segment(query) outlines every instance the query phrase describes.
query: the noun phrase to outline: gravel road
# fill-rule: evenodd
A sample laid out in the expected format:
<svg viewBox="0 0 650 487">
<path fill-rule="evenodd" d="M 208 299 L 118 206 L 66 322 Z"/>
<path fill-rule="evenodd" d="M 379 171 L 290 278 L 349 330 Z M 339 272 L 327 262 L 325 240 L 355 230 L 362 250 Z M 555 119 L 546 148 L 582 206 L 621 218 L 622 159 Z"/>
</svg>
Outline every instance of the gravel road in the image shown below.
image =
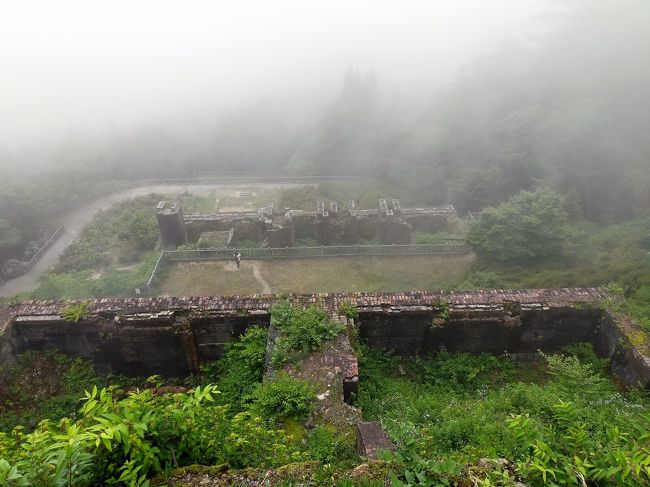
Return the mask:
<svg viewBox="0 0 650 487">
<path fill-rule="evenodd" d="M 156 185 L 139 187 L 105 196 L 89 202 L 78 208 L 67 211 L 57 217 L 51 223 L 65 226 L 65 232 L 54 245 L 45 252 L 41 258 L 28 273 L 8 281 L 0 287 L 0 297 L 11 296 L 23 292 L 33 291 L 38 285 L 39 278 L 44 274 L 57 262 L 67 246 L 76 239 L 82 229 L 93 217 L 99 211 L 110 207 L 117 202 L 152 193 L 181 193 L 188 190 L 194 193 L 203 193 L 215 190 L 227 188 L 231 189 L 240 187 L 250 188 L 259 187 L 270 188 L 280 186 L 284 187 L 301 186 L 300 184 L 282 183 L 247 183 L 249 184 L 213 185 Z"/>
</svg>

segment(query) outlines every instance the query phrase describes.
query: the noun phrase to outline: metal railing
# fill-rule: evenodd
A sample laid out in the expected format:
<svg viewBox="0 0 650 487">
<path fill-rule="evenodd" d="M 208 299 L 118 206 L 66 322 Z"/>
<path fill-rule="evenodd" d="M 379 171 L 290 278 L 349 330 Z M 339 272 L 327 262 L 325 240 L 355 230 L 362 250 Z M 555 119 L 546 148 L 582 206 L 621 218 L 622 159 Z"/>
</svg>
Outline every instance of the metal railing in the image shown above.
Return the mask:
<svg viewBox="0 0 650 487">
<path fill-rule="evenodd" d="M 151 274 L 145 286 L 147 290 L 151 290 L 155 282 L 157 277 L 158 277 L 161 266 L 161 262 L 163 261 L 165 251 L 161 251 L 159 256 L 155 264 Z"/>
<path fill-rule="evenodd" d="M 469 246 L 462 240 L 459 239 L 437 244 L 383 245 L 354 245 L 303 247 L 271 248 L 221 249 L 202 249 L 161 251 L 145 288 L 150 291 L 156 283 L 164 264 L 172 262 L 197 261 L 222 261 L 231 260 L 235 251 L 240 251 L 242 259 L 259 260 L 311 258 L 346 256 L 386 256 L 431 255 L 464 255 L 470 252 Z"/>
<path fill-rule="evenodd" d="M 29 261 L 23 261 L 19 262 L 18 267 L 12 270 L 12 272 L 4 277 L 7 279 L 12 279 L 23 275 L 30 271 L 42 256 L 44 252 L 50 248 L 61 236 L 65 230 L 64 225 L 60 225 L 54 232 L 32 256 Z"/>
<path fill-rule="evenodd" d="M 403 255 L 460 255 L 465 254 L 470 250 L 464 242 L 455 240 L 450 242 L 437 244 L 391 245 L 350 245 L 306 247 L 268 248 L 254 248 L 238 249 L 244 259 L 260 260 L 329 257 L 338 256 L 380 256 Z M 163 251 L 164 261 L 191 261 L 214 260 L 229 260 L 233 258 L 234 249 L 198 249 L 194 250 L 187 250 Z"/>
</svg>

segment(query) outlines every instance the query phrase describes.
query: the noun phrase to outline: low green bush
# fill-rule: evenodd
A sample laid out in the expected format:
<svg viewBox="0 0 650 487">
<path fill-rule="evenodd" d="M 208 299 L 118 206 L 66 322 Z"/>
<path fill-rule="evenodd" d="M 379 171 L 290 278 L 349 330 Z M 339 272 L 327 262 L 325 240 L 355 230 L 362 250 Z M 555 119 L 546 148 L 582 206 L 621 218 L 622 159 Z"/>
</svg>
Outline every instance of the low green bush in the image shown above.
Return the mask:
<svg viewBox="0 0 650 487">
<path fill-rule="evenodd" d="M 198 463 L 218 465 L 223 464 L 236 468 L 246 466 L 267 468 L 308 459 L 285 431 L 270 428 L 264 420 L 248 411 L 238 414 L 231 419 L 226 416 L 226 407 L 215 405 L 214 398 L 219 392 L 212 386 L 198 387 L 186 393 L 156 394 L 151 390 L 129 393 L 125 398 L 123 393 L 109 389 L 95 389 L 86 393 L 79 420 L 63 419 L 58 424 L 44 420 L 34 432 L 26 434 L 19 427 L 10 434 L 0 432 L 0 476 L 7 483 L 9 478 L 16 485 L 84 487 L 98 485 L 112 485 L 149 486 L 149 477 L 175 467 Z"/>
<path fill-rule="evenodd" d="M 586 344 L 567 347 L 561 354 L 543 356 L 543 362 L 536 364 L 507 364 L 507 360 L 493 357 L 468 357 L 464 354 L 440 353 L 436 356 L 405 361 L 375 350 L 362 350 L 360 362 L 360 390 L 357 403 L 363 410 L 365 420 L 380 420 L 396 444 L 396 453 L 387 458 L 401 472 L 394 480 L 395 485 L 459 485 L 472 474 L 476 485 L 513 485 L 516 478 L 530 486 L 553 485 L 650 485 L 650 464 L 647 452 L 650 402 L 647 394 L 641 391 L 621 392 L 604 373 L 604 364 Z M 484 459 L 506 458 L 510 461 L 508 469 Z M 539 372 L 531 373 L 531 369 L 544 369 Z"/>
<path fill-rule="evenodd" d="M 329 318 L 326 311 L 321 308 L 314 306 L 304 308 L 286 301 L 280 301 L 273 305 L 271 312 L 271 323 L 279 330 L 280 335 L 275 341 L 272 356 L 272 364 L 277 367 L 302 354 L 307 354 L 319 349 L 326 340 L 333 338 L 343 331 L 344 325 L 340 323 L 332 322 Z"/>
<path fill-rule="evenodd" d="M 272 421 L 280 421 L 290 418 L 301 420 L 305 419 L 315 410 L 315 387 L 310 383 L 290 377 L 286 374 L 281 374 L 272 381 L 257 385 L 252 394 L 252 399 L 250 410 L 262 417 L 267 418 Z"/>
<path fill-rule="evenodd" d="M 307 441 L 309 454 L 311 459 L 322 462 L 324 464 L 349 463 L 355 458 L 355 449 L 354 438 L 349 439 L 345 437 L 330 426 L 322 425 L 317 425 L 309 434 Z"/>
<path fill-rule="evenodd" d="M 243 410 L 244 406 L 250 399 L 252 393 L 261 381 L 263 376 L 267 337 L 267 330 L 260 327 L 251 327 L 241 336 L 239 341 L 227 344 L 223 358 L 202 367 L 201 383 L 205 384 L 212 383 L 217 384 L 221 392 L 217 402 L 230 405 L 230 412 L 234 414 Z"/>
</svg>

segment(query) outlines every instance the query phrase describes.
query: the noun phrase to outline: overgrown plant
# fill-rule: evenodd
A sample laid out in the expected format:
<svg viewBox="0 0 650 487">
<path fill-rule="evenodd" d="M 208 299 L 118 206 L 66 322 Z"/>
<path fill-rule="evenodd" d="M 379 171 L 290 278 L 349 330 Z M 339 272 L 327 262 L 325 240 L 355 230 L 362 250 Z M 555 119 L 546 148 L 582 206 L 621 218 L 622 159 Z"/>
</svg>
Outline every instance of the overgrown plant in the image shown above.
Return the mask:
<svg viewBox="0 0 650 487">
<path fill-rule="evenodd" d="M 226 464 L 232 467 L 271 467 L 308 459 L 289 434 L 268 426 L 268 421 L 247 410 L 230 418 L 226 414 L 227 407 L 214 404 L 214 399 L 219 393 L 214 386 L 209 385 L 184 393 L 156 394 L 151 390 L 130 393 L 125 397 L 122 391 L 96 388 L 86 393 L 79 420 L 62 419 L 58 424 L 44 420 L 34 432 L 27 434 L 19 427 L 10 434 L 0 433 L 0 480 L 18 485 L 37 485 L 42 487 L 108 485 L 148 486 L 150 476 L 175 467 L 197 463 L 210 464 Z M 302 414 L 310 408 L 300 399 L 292 411 Z M 287 411 L 287 403 L 276 402 L 276 412 Z M 270 403 L 262 401 L 271 409 Z"/>
<path fill-rule="evenodd" d="M 89 304 L 90 303 L 84 302 L 74 304 L 70 304 L 61 310 L 61 315 L 66 321 L 77 322 L 81 320 L 88 310 Z"/>
<path fill-rule="evenodd" d="M 308 382 L 294 378 L 286 374 L 280 374 L 274 380 L 257 386 L 252 395 L 251 410 L 260 416 L 273 421 L 279 421 L 290 418 L 304 420 L 315 410 L 315 387 Z"/>
<path fill-rule="evenodd" d="M 339 313 L 344 316 L 350 320 L 355 320 L 359 318 L 358 310 L 355 304 L 349 301 L 345 301 L 340 304 L 338 309 Z"/>
<path fill-rule="evenodd" d="M 221 403 L 230 405 L 230 413 L 234 414 L 240 412 L 246 403 L 250 401 L 250 397 L 256 386 L 262 381 L 264 367 L 267 337 L 267 330 L 260 327 L 251 327 L 243 334 L 238 342 L 232 342 L 226 345 L 224 356 L 220 360 L 208 364 L 202 368 L 201 383 L 217 383 L 221 393 L 217 401 Z"/>
<path fill-rule="evenodd" d="M 344 330 L 344 325 L 331 321 L 325 310 L 312 305 L 305 308 L 285 300 L 281 300 L 273 306 L 271 312 L 271 323 L 279 330 L 280 335 L 275 341 L 272 356 L 272 362 L 274 366 L 278 367 L 301 354 L 307 354 L 319 349 L 325 341 L 335 337 Z"/>
</svg>

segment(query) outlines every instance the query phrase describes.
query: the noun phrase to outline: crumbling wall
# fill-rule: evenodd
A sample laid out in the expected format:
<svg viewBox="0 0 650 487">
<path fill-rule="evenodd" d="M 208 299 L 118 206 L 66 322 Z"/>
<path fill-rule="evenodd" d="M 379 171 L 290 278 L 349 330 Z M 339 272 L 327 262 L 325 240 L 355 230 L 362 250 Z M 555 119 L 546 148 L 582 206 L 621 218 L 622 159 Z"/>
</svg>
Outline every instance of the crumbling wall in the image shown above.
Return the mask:
<svg viewBox="0 0 650 487">
<path fill-rule="evenodd" d="M 206 312 L 182 309 L 132 313 L 92 313 L 79 322 L 66 321 L 57 314 L 18 316 L 8 327 L 11 338 L 3 341 L 2 363 L 7 364 L 18 354 L 31 350 L 54 350 L 92 360 L 99 371 L 138 376 L 158 374 L 166 376 L 181 376 L 198 372 L 201 364 L 220 358 L 223 354 L 226 343 L 236 341 L 249 327 L 258 326 L 267 327 L 270 321 L 268 310 L 234 310 Z"/>
<path fill-rule="evenodd" d="M 607 311 L 604 312 L 598 325 L 598 332 L 594 344 L 596 351 L 602 356 L 609 357 L 611 361 L 611 370 L 624 384 L 650 388 L 650 345 L 647 334 L 635 323 L 626 316 Z"/>
<path fill-rule="evenodd" d="M 360 337 L 373 346 L 406 355 L 434 352 L 442 345 L 453 351 L 507 353 L 524 356 L 533 355 L 539 349 L 550 352 L 572 343 L 590 340 L 601 355 L 611 359 L 612 370 L 624 384 L 650 387 L 650 346 L 647 334 L 629 318 L 604 311 L 598 303 L 613 298 L 605 290 L 589 289 L 510 290 L 462 292 L 334 293 L 315 295 L 292 295 L 288 298 L 305 305 L 314 304 L 324 307 L 334 316 L 342 303 L 352 303 L 358 308 L 359 318 L 356 322 Z M 83 319 L 75 323 L 63 320 L 60 313 L 69 303 L 53 301 L 29 301 L 9 306 L 0 306 L 0 370 L 10 364 L 15 355 L 30 350 L 56 350 L 92 359 L 101 370 L 134 375 L 185 375 L 197 371 L 201 363 L 219 358 L 227 342 L 236 340 L 250 326 L 269 326 L 271 305 L 279 298 L 273 296 L 245 297 L 130 298 L 117 300 L 103 299 L 89 302 Z"/>
<path fill-rule="evenodd" d="M 295 245 L 294 232 L 293 226 L 289 226 L 285 227 L 280 227 L 268 229 L 267 228 L 266 235 L 269 247 L 274 248 L 279 248 L 292 247 Z"/>
<path fill-rule="evenodd" d="M 584 310 L 567 307 L 547 309 L 525 309 L 513 314 L 504 305 L 498 305 L 469 310 L 463 309 L 445 309 L 442 313 L 430 307 L 396 309 L 392 308 L 359 310 L 359 335 L 371 346 L 387 350 L 393 350 L 400 355 L 409 356 L 437 352 L 442 345 L 451 351 L 477 353 L 485 352 L 494 354 L 513 353 L 534 353 L 538 350 L 553 352 L 571 343 L 594 340 L 600 314 L 600 310 Z"/>
<path fill-rule="evenodd" d="M 264 222 L 254 221 L 239 220 L 235 222 L 234 226 L 233 241 L 241 241 L 246 240 L 256 242 L 261 242 L 264 237 Z"/>
</svg>

